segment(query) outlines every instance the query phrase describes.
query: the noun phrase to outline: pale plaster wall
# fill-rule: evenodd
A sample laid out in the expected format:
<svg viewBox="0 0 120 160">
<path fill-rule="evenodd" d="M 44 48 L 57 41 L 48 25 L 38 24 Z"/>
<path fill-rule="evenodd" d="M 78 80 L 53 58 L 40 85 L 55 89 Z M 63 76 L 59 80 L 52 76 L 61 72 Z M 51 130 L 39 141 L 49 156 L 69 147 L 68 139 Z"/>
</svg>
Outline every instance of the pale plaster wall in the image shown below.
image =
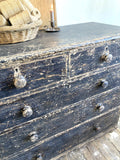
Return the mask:
<svg viewBox="0 0 120 160">
<path fill-rule="evenodd" d="M 120 27 L 120 0 L 56 0 L 57 14 L 58 25 L 61 26 L 65 25 L 81 23 L 88 22 L 98 22 L 115 25 L 119 25 Z"/>
</svg>

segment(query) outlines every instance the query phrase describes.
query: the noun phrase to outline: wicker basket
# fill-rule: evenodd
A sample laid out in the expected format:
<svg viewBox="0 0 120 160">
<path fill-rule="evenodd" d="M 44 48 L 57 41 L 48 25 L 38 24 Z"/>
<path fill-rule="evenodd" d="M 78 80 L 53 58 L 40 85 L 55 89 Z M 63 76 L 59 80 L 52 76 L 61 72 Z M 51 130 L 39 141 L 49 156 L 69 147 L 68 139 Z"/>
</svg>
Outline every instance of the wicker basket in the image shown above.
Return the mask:
<svg viewBox="0 0 120 160">
<path fill-rule="evenodd" d="M 39 21 L 28 24 L 23 25 L 19 26 L 8 26 L 0 27 L 0 44 L 5 44 L 14 43 L 26 41 L 30 40 L 35 38 L 38 32 L 39 28 L 42 23 L 42 20 L 39 20 Z"/>
</svg>

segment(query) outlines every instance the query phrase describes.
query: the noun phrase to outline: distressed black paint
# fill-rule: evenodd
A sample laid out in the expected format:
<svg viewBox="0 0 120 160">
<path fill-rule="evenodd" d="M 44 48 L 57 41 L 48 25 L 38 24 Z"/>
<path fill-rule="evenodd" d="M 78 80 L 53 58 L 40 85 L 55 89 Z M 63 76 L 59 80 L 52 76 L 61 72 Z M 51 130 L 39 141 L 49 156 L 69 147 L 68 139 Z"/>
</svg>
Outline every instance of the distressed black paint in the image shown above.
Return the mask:
<svg viewBox="0 0 120 160">
<path fill-rule="evenodd" d="M 23 154 L 24 149 L 18 156 L 14 156 L 8 159 L 11 160 L 15 160 L 13 159 L 20 160 L 26 159 L 29 160 L 35 160 L 37 154 L 42 153 L 43 155 L 44 160 L 46 160 L 50 159 L 67 150 L 70 149 L 76 145 L 83 142 L 88 139 L 93 137 L 94 136 L 99 133 L 104 132 L 110 128 L 114 127 L 113 123 L 117 123 L 118 119 L 118 113 L 119 115 L 118 109 L 114 111 L 109 113 L 108 113 L 101 117 L 86 123 L 72 129 L 56 137 L 52 138 L 45 142 L 40 144 L 41 145 L 37 144 L 35 146 L 24 153 Z M 97 131 L 98 132 L 94 131 L 94 126 L 100 126 L 101 128 L 101 130 Z M 113 121 L 110 120 L 113 119 Z"/>
<path fill-rule="evenodd" d="M 5 69 L 0 70 L 0 75 L 3 75 L 1 76 L 0 77 L 0 98 L 2 98 L 10 96 L 33 89 L 40 87 L 42 87 L 41 88 L 50 83 L 56 82 L 61 80 L 67 78 L 66 67 L 66 58 L 65 56 L 62 56 L 53 58 L 55 57 L 49 59 L 36 61 L 31 63 L 18 66 L 17 65 L 13 67 L 19 67 L 20 70 L 23 76 L 26 77 L 27 83 L 27 84 L 24 88 L 20 89 L 15 88 L 14 83 L 14 69 L 11 65 L 11 68 Z"/>
<path fill-rule="evenodd" d="M 82 49 L 82 47 L 76 52 L 71 52 L 71 71 L 70 76 L 73 77 L 77 75 L 82 74 L 86 72 L 89 72 L 95 70 L 99 68 L 107 67 L 107 66 L 115 64 L 120 63 L 120 57 L 119 55 L 120 51 L 120 47 L 119 43 L 111 42 L 101 44 L 103 43 L 101 43 L 97 45 L 93 44 L 89 46 L 83 47 Z M 101 57 L 103 53 L 106 46 L 108 46 L 109 53 L 112 54 L 113 58 L 111 62 L 105 62 L 101 60 Z"/>
<path fill-rule="evenodd" d="M 2 159 L 7 160 L 35 160 L 38 153 L 42 153 L 44 160 L 48 160 L 53 157 L 71 148 L 79 143 L 81 143 L 96 135 L 100 132 L 105 132 L 115 126 L 118 120 L 119 115 L 120 95 L 120 58 L 119 54 L 120 48 L 120 27 L 111 26 L 97 23 L 86 23 L 88 24 L 74 25 L 61 28 L 61 32 L 53 34 L 48 34 L 42 31 L 38 35 L 36 39 L 28 42 L 9 45 L 1 45 L 0 48 L 0 155 Z M 27 80 L 27 84 L 25 88 L 21 89 L 17 89 L 14 87 L 13 76 L 13 67 L 19 67 L 22 74 Z M 110 62 L 103 62 L 100 58 L 106 46 L 108 46 L 109 51 L 113 56 L 113 60 Z M 22 117 L 22 109 L 27 105 L 31 106 L 33 110 L 33 115 L 28 118 Z M 37 131 L 39 138 L 37 142 L 33 143 L 29 141 L 29 134 L 33 131 Z M 100 112 L 95 110 L 95 108 L 98 103 L 102 103 L 105 107 L 104 111 Z M 108 87 L 104 88 L 98 85 L 101 79 L 108 81 Z M 96 132 L 92 129 L 100 124 L 101 130 Z"/>
</svg>

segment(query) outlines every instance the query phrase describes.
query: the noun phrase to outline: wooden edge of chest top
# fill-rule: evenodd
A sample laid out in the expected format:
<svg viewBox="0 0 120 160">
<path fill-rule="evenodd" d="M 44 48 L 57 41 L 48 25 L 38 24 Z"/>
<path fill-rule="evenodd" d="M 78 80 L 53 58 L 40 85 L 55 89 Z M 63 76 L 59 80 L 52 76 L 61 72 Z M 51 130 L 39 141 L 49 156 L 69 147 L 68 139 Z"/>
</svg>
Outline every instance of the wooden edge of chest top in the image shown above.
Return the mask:
<svg viewBox="0 0 120 160">
<path fill-rule="evenodd" d="M 27 42 L 21 43 L 12 44 L 4 45 L 0 45 L 0 66 L 10 62 L 14 63 L 16 61 L 20 60 L 21 63 L 26 60 L 37 59 L 40 57 L 49 57 L 49 55 L 54 55 L 55 57 L 56 52 L 60 52 L 68 50 L 77 48 L 78 47 L 83 47 L 89 44 L 96 44 L 100 42 L 107 43 L 107 41 L 111 40 L 113 41 L 120 38 L 120 27 L 118 26 L 106 25 L 106 24 L 90 22 L 91 23 L 86 23 L 61 27 L 61 31 L 60 32 L 52 33 L 48 33 L 44 31 L 40 31 L 35 39 Z"/>
</svg>

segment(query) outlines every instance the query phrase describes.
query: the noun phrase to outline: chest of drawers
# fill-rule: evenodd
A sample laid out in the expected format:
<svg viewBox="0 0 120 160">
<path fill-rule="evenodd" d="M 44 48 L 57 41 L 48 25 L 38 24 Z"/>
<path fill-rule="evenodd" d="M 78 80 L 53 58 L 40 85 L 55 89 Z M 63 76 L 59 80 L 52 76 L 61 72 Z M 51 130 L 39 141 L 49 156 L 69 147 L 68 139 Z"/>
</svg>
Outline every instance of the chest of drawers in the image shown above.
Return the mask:
<svg viewBox="0 0 120 160">
<path fill-rule="evenodd" d="M 116 126 L 119 117 L 120 95 L 120 33 L 120 27 L 96 23 L 85 23 L 87 24 L 74 25 L 65 27 L 61 27 L 61 32 L 57 33 L 47 33 L 43 31 L 40 31 L 36 39 L 28 42 L 9 45 L 1 45 L 0 48 L 0 127 L 0 160 L 48 160 L 69 149 L 97 135 L 102 132 L 104 133 Z"/>
</svg>

